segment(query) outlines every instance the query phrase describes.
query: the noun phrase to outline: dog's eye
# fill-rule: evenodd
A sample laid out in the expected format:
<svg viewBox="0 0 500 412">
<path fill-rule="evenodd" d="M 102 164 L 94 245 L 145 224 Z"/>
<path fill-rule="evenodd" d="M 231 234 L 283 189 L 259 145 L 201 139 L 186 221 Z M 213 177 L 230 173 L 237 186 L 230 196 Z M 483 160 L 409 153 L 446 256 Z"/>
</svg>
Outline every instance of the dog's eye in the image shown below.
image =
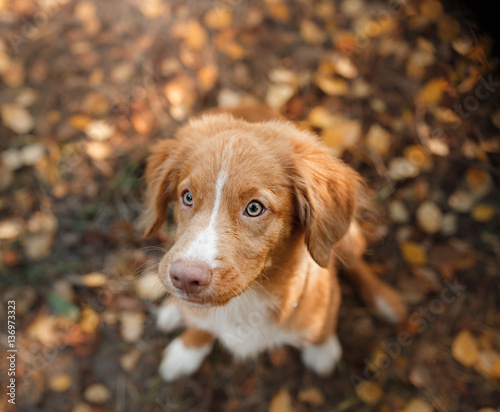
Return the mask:
<svg viewBox="0 0 500 412">
<path fill-rule="evenodd" d="M 245 214 L 251 217 L 256 217 L 260 215 L 264 212 L 265 208 L 264 207 L 261 203 L 256 201 L 251 201 L 247 206 L 245 210 Z"/>
<path fill-rule="evenodd" d="M 186 191 L 183 195 L 182 197 L 183 203 L 187 206 L 191 207 L 193 204 L 193 198 L 192 194 L 188 191 Z"/>
</svg>

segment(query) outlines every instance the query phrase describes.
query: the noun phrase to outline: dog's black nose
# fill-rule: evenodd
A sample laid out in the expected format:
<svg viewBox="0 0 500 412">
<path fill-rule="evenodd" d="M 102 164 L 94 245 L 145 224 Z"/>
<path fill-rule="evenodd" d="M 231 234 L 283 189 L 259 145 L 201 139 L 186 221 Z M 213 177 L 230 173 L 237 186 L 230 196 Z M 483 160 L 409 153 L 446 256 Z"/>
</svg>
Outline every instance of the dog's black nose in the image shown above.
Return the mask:
<svg viewBox="0 0 500 412">
<path fill-rule="evenodd" d="M 174 261 L 170 268 L 169 273 L 172 283 L 177 289 L 184 290 L 188 295 L 200 293 L 209 283 L 211 276 L 211 270 L 206 264 L 188 261 Z"/>
</svg>

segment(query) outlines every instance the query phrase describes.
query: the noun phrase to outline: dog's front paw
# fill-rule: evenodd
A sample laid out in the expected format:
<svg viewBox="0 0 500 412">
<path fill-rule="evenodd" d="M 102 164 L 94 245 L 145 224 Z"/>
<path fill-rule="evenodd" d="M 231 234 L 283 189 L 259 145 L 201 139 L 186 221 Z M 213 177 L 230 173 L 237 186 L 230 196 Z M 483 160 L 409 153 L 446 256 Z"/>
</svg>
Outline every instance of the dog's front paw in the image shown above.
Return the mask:
<svg viewBox="0 0 500 412">
<path fill-rule="evenodd" d="M 335 367 L 342 355 L 342 348 L 336 335 L 331 335 L 323 344 L 306 346 L 302 351 L 302 359 L 305 365 L 307 366 L 319 375 L 326 376 L 332 373 Z"/>
<path fill-rule="evenodd" d="M 178 337 L 171 342 L 164 351 L 163 358 L 159 368 L 159 372 L 163 379 L 168 382 L 172 381 L 182 376 L 189 375 L 198 370 L 204 359 L 211 351 L 213 344 L 212 342 L 206 344 L 200 347 L 186 347 L 181 337 Z"/>
<path fill-rule="evenodd" d="M 169 332 L 179 328 L 183 326 L 182 316 L 177 306 L 173 304 L 169 303 L 168 304 L 161 306 L 158 311 L 157 316 L 156 324 L 159 329 L 165 332 Z"/>
</svg>

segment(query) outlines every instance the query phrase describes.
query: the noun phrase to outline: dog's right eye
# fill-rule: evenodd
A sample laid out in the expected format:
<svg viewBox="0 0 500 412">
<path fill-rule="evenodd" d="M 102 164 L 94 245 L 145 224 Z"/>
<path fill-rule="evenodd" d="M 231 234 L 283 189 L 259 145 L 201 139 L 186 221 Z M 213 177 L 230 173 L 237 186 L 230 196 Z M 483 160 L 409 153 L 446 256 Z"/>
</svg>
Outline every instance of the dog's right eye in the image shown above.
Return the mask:
<svg viewBox="0 0 500 412">
<path fill-rule="evenodd" d="M 192 194 L 188 191 L 187 191 L 183 194 L 182 199 L 185 206 L 191 207 L 193 204 L 193 198 Z"/>
</svg>

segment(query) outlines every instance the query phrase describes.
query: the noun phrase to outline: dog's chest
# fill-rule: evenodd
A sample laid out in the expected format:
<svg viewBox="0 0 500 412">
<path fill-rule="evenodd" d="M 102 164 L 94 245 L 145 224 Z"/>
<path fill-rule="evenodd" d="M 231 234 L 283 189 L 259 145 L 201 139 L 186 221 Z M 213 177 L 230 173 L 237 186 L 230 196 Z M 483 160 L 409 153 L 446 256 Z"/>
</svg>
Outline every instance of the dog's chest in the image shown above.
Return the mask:
<svg viewBox="0 0 500 412">
<path fill-rule="evenodd" d="M 272 310 L 275 304 L 271 298 L 260 295 L 255 290 L 248 290 L 241 295 L 233 299 L 225 306 L 208 309 L 201 317 L 189 317 L 187 323 L 191 326 L 210 332 L 238 358 L 245 358 L 255 356 L 263 351 L 286 344 L 294 346 L 299 346 L 302 339 L 302 333 L 289 331 L 280 326 L 275 320 Z"/>
</svg>

